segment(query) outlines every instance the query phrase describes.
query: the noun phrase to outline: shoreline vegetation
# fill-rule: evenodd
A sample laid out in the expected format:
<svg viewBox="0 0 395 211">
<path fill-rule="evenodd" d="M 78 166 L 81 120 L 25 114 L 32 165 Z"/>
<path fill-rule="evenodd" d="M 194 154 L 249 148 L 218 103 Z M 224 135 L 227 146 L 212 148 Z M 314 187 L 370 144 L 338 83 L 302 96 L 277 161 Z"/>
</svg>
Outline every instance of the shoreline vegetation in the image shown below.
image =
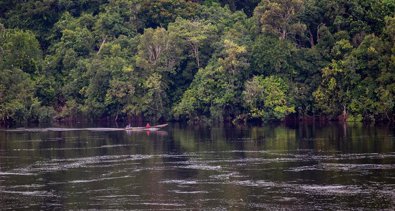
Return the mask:
<svg viewBox="0 0 395 211">
<path fill-rule="evenodd" d="M 248 122 L 294 121 L 307 122 L 323 121 L 358 122 L 395 122 L 395 0 L 248 0 L 244 1 L 226 0 L 92 0 L 80 1 L 28 0 L 23 2 L 9 1 L 0 1 L 0 125 L 5 125 L 35 122 L 86 120 L 106 120 L 118 122 L 143 121 L 147 122 L 186 121 L 193 123 L 209 122 L 242 124 Z"/>
</svg>

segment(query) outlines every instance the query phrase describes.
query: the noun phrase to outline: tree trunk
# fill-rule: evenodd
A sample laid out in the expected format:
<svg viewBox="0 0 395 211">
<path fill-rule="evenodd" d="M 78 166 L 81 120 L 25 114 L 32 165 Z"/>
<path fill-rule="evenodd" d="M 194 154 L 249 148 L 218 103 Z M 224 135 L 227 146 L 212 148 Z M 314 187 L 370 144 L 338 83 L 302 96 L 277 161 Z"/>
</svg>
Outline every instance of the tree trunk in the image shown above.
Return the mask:
<svg viewBox="0 0 395 211">
<path fill-rule="evenodd" d="M 316 39 L 318 44 L 319 40 L 320 42 L 320 35 L 319 31 L 321 27 L 321 26 L 325 26 L 325 24 L 321 23 L 317 26 L 316 35 L 317 35 L 317 39 Z"/>
<path fill-rule="evenodd" d="M 388 112 L 385 112 L 386 117 L 388 121 L 392 121 L 392 120 L 389 115 Z"/>
<path fill-rule="evenodd" d="M 200 66 L 200 61 L 198 48 L 196 48 L 196 60 L 198 68 L 199 70 Z"/>
<path fill-rule="evenodd" d="M 117 122 L 118 118 L 118 114 L 119 115 L 117 111 L 115 118 L 115 122 Z"/>
<path fill-rule="evenodd" d="M 308 30 L 309 34 L 309 37 L 310 35 L 309 39 L 311 47 L 312 48 L 315 46 L 314 39 L 313 35 L 310 29 Z"/>
<path fill-rule="evenodd" d="M 344 104 L 343 106 L 343 110 L 342 114 L 338 116 L 338 120 L 344 122 L 348 121 L 347 120 L 348 115 L 347 114 L 346 106 Z"/>
<path fill-rule="evenodd" d="M 104 38 L 97 53 L 98 56 L 101 51 L 106 41 L 106 38 Z"/>
<path fill-rule="evenodd" d="M 280 37 L 280 40 L 285 40 L 286 38 L 286 33 L 287 35 L 286 30 L 287 29 L 283 29 Z"/>
<path fill-rule="evenodd" d="M 200 68 L 200 64 L 199 51 L 198 46 L 191 42 L 190 45 L 192 49 L 193 53 L 193 55 L 195 58 L 198 69 Z"/>
</svg>

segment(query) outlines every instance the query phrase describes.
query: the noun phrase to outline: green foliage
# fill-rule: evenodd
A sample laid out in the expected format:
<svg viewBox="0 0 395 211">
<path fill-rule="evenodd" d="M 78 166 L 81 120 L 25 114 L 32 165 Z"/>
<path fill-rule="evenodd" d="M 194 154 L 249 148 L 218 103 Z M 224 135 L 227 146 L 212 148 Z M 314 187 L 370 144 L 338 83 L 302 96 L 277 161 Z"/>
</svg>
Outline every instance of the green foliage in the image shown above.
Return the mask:
<svg viewBox="0 0 395 211">
<path fill-rule="evenodd" d="M 288 41 L 283 41 L 271 36 L 262 35 L 257 37 L 253 45 L 252 54 L 253 64 L 257 74 L 262 74 L 266 75 L 277 74 L 282 75 L 288 78 L 293 76 L 294 68 L 292 64 L 293 59 L 296 49 L 293 44 Z"/>
<path fill-rule="evenodd" d="M 285 81 L 278 77 L 274 76 L 265 77 L 263 76 L 255 76 L 250 80 L 246 81 L 245 86 L 243 93 L 243 97 L 244 103 L 250 114 L 253 118 L 260 118 L 264 121 L 273 120 L 281 120 L 285 118 L 285 116 L 295 111 L 295 107 L 290 104 L 292 98 L 288 94 L 288 87 Z"/>
<path fill-rule="evenodd" d="M 331 114 L 338 115 L 343 109 L 346 105 L 350 103 L 350 89 L 354 85 L 350 79 L 351 73 L 348 73 L 344 66 L 338 62 L 332 62 L 330 65 L 322 69 L 322 80 L 321 84 L 315 92 L 313 93 L 317 107 L 322 110 L 326 114 Z"/>
<path fill-rule="evenodd" d="M 245 21 L 247 17 L 246 16 L 243 12 L 237 11 L 238 12 L 233 12 L 228 8 L 230 7 L 221 7 L 220 4 L 213 4 L 209 6 L 202 5 L 204 6 L 201 6 L 201 10 L 196 16 L 201 19 L 206 20 L 207 22 L 212 24 L 216 26 L 218 32 L 223 32 L 230 28 L 232 28 L 235 23 Z"/>
<path fill-rule="evenodd" d="M 42 56 L 42 52 L 38 41 L 33 33 L 29 31 L 25 31 L 16 29 L 4 29 L 4 31 L 0 31 L 0 45 L 1 49 L 0 68 L 15 68 L 20 69 L 27 73 L 31 74 L 36 73 L 41 69 Z"/>
<path fill-rule="evenodd" d="M 203 115 L 215 118 L 221 118 L 221 114 L 216 113 L 229 101 L 232 100 L 232 97 L 236 97 L 231 92 L 230 86 L 225 79 L 226 77 L 226 73 L 222 67 L 218 67 L 214 64 L 210 64 L 205 68 L 199 70 L 194 79 L 189 89 L 184 93 L 180 103 L 174 108 L 175 115 L 185 115 L 190 118 Z M 218 111 L 215 113 L 210 113 L 213 111 Z"/>
<path fill-rule="evenodd" d="M 288 83 L 290 90 L 290 96 L 293 96 L 294 103 L 296 108 L 298 109 L 299 115 L 310 115 L 314 114 L 315 110 L 315 103 L 313 93 L 317 88 L 321 81 L 321 74 L 320 70 L 330 63 L 324 59 L 326 58 L 321 54 L 322 50 L 317 46 L 307 49 L 305 48 L 299 49 L 295 52 L 291 63 L 294 67 L 296 73 L 294 73 L 293 81 Z"/>
<path fill-rule="evenodd" d="M 174 37 L 163 28 L 159 28 L 155 29 L 148 28 L 140 38 L 140 43 L 138 46 L 138 52 L 136 56 L 136 65 L 142 69 L 147 72 L 173 72 L 176 64 L 177 66 L 179 54 L 178 56 L 179 49 L 175 42 Z"/>
<path fill-rule="evenodd" d="M 5 21 L 4 22 L 7 28 L 11 28 L 28 29 L 35 32 L 45 50 L 51 43 L 47 41 L 52 35 L 51 30 L 53 26 L 59 19 L 62 15 L 62 13 L 66 11 L 75 16 L 80 16 L 83 12 L 96 13 L 99 11 L 99 7 L 109 0 L 85 0 L 81 1 L 67 0 L 27 0 L 23 1 L 0 1 L 0 16 L 4 16 Z"/>
<path fill-rule="evenodd" d="M 1 69 L 0 72 L 0 121 L 4 122 L 8 122 L 13 120 L 20 121 L 24 121 L 30 119 L 34 114 L 33 107 L 36 107 L 39 103 L 34 96 L 34 83 L 28 74 L 19 69 Z"/>
<path fill-rule="evenodd" d="M 363 118 L 361 114 L 356 114 L 358 115 L 353 116 L 355 115 L 349 115 L 347 119 L 348 122 L 362 122 L 363 120 Z"/>
<path fill-rule="evenodd" d="M 3 29 L 0 30 L 0 112 L 0 122 L 21 121 L 35 119 L 39 119 L 43 120 L 45 118 L 36 118 L 36 111 L 40 106 L 40 102 L 35 96 L 36 83 L 32 78 L 40 73 L 42 62 L 42 52 L 38 42 L 33 33 L 29 31 L 14 29 Z"/>
<path fill-rule="evenodd" d="M 179 18 L 174 22 L 169 25 L 169 31 L 175 34 L 173 35 L 182 41 L 179 43 L 184 43 L 190 50 L 192 57 L 194 57 L 196 61 L 197 68 L 200 68 L 200 50 L 201 46 L 204 46 L 207 39 L 212 36 L 213 32 L 217 29 L 213 25 L 209 23 L 205 23 L 201 21 L 192 21 L 180 18 Z"/>
<path fill-rule="evenodd" d="M 258 21 L 260 25 L 262 32 L 272 34 L 278 37 L 282 40 L 284 40 L 291 35 L 303 34 L 306 29 L 306 25 L 300 22 L 297 17 L 304 9 L 304 0 L 265 0 L 255 9 L 254 16 Z"/>
<path fill-rule="evenodd" d="M 110 116 L 114 115 L 115 117 L 126 112 L 126 108 L 131 101 L 131 99 L 135 92 L 136 76 L 134 73 L 132 59 L 129 53 L 130 49 L 128 48 L 131 41 L 122 37 L 112 42 L 105 44 L 100 54 L 84 63 L 86 70 L 84 77 L 88 82 L 88 84 L 81 86 L 80 91 L 84 99 L 83 104 L 81 107 L 82 111 L 90 116 L 97 117 Z"/>
<path fill-rule="evenodd" d="M 222 50 L 216 59 L 211 61 L 205 68 L 199 70 L 195 76 L 193 81 L 188 90 L 186 90 L 182 97 L 180 102 L 175 106 L 174 111 L 175 115 L 180 116 L 178 115 L 194 118 L 197 116 L 206 116 L 217 120 L 221 120 L 228 115 L 234 116 L 236 112 L 234 107 L 241 104 L 241 100 L 240 96 L 242 88 L 242 84 L 239 82 L 242 80 L 248 65 L 246 58 L 247 53 L 246 46 L 238 43 L 238 40 L 230 40 L 226 34 L 221 42 Z"/>
<path fill-rule="evenodd" d="M 339 59 L 338 61 L 334 61 L 322 70 L 323 76 L 323 80 L 317 90 L 314 94 L 318 107 L 328 114 L 339 114 L 345 109 L 351 113 L 353 118 L 362 116 L 366 119 L 370 120 L 386 118 L 389 119 L 389 113 L 394 109 L 393 96 L 393 68 L 391 66 L 391 46 L 387 40 L 368 34 L 357 48 L 353 48 L 351 44 L 346 40 L 342 39 L 336 43 L 332 50 L 334 58 Z M 388 24 L 386 29 L 391 28 L 390 24 Z"/>
<path fill-rule="evenodd" d="M 177 17 L 188 18 L 192 18 L 199 10 L 199 5 L 193 1 L 181 0 L 163 0 L 157 1 L 145 0 L 141 0 L 140 9 L 138 13 L 138 19 L 143 20 L 144 26 L 146 28 L 167 27 L 168 23 L 174 22 Z"/>
<path fill-rule="evenodd" d="M 137 31 L 141 24 L 136 21 L 138 20 L 137 15 L 138 11 L 135 9 L 138 5 L 138 1 L 116 0 L 118 1 L 110 1 L 109 4 L 104 7 L 104 12 L 100 13 L 97 18 L 94 28 L 97 34 L 102 37 L 119 37 L 120 35 L 131 36 L 135 36 L 137 33 Z"/>
<path fill-rule="evenodd" d="M 245 1 L 225 0 L 198 1 L 180 0 L 86 0 L 82 1 L 60 0 L 0 1 L 0 119 L 2 123 L 16 121 L 47 121 L 52 119 L 99 118 L 129 119 L 136 117 L 154 121 L 178 118 L 196 121 L 229 121 L 238 117 L 242 119 L 255 118 L 265 121 L 283 119 L 288 115 L 297 111 L 299 115 L 324 115 L 335 118 L 340 114 L 350 121 L 373 120 L 393 120 L 395 112 L 395 17 L 395 0 L 249 0 Z"/>
</svg>

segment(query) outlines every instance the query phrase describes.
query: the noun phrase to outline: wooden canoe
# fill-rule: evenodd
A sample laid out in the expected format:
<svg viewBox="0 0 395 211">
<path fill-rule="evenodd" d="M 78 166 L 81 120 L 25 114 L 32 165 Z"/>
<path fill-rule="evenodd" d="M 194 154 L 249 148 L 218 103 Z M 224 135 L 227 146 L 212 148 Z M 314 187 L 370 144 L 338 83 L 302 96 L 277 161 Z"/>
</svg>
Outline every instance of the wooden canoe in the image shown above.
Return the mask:
<svg viewBox="0 0 395 211">
<path fill-rule="evenodd" d="M 169 125 L 167 124 L 162 124 L 160 125 L 155 125 L 148 128 L 144 127 L 126 127 L 125 130 L 136 131 L 156 131 Z"/>
</svg>

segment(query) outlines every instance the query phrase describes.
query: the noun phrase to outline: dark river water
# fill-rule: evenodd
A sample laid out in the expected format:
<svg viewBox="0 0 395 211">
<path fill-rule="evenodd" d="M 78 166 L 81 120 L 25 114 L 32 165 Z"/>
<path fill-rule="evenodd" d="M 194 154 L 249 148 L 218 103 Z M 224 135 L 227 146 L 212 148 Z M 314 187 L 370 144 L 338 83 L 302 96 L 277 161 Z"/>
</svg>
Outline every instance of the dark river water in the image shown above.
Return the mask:
<svg viewBox="0 0 395 211">
<path fill-rule="evenodd" d="M 382 209 L 395 210 L 395 128 L 391 126 L 382 126 L 342 125 L 330 124 L 324 126 L 318 124 L 312 125 L 249 127 L 197 127 L 172 125 L 158 132 L 134 132 L 105 128 L 87 128 L 83 129 L 63 128 L 0 130 L 0 209 L 54 210 L 59 209 L 95 209 L 206 210 L 275 210 L 279 209 L 306 210 Z"/>
</svg>

